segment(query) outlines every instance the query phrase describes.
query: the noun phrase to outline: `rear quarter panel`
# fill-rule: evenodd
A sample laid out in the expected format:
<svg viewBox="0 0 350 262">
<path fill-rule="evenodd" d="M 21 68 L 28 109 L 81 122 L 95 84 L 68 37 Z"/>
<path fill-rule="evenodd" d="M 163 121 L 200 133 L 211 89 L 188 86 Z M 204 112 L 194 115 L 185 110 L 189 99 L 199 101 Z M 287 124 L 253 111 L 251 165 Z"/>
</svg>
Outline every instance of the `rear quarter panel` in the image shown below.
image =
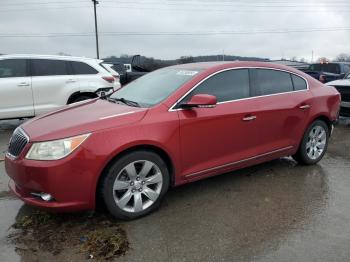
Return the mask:
<svg viewBox="0 0 350 262">
<path fill-rule="evenodd" d="M 313 95 L 312 105 L 310 115 L 311 117 L 310 122 L 317 118 L 321 116 L 325 116 L 331 121 L 336 121 L 338 117 L 340 106 L 341 98 L 339 93 L 334 87 L 330 86 L 323 85 L 322 83 L 313 80 L 309 82 L 310 86 L 310 90 Z"/>
</svg>

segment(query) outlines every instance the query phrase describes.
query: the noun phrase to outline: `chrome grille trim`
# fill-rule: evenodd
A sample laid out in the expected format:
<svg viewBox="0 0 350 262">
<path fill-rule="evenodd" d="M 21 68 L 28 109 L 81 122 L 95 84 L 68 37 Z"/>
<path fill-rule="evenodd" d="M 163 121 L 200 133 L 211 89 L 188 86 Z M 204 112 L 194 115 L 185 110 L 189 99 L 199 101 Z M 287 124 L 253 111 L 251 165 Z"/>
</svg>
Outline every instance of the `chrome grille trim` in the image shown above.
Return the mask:
<svg viewBox="0 0 350 262">
<path fill-rule="evenodd" d="M 28 143 L 29 142 L 29 138 L 27 134 L 21 128 L 17 128 L 14 132 L 11 138 L 9 143 L 8 150 L 7 154 L 11 156 L 13 158 L 17 158 L 22 152 L 25 147 Z"/>
</svg>

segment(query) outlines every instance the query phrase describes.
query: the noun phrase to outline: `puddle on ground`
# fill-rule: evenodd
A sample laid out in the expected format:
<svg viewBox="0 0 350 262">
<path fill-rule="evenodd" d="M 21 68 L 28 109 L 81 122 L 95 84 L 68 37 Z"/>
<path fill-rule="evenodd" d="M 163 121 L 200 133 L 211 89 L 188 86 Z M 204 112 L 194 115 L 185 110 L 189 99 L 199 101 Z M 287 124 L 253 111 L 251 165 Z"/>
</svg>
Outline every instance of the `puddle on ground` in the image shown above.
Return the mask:
<svg viewBox="0 0 350 262">
<path fill-rule="evenodd" d="M 126 233 L 120 225 L 111 217 L 107 215 L 94 213 L 62 214 L 50 213 L 43 211 L 35 211 L 30 214 L 17 217 L 15 222 L 8 237 L 8 243 L 16 245 L 16 252 L 22 257 L 33 257 L 33 255 L 44 252 L 53 257 L 60 256 L 67 257 L 67 252 L 76 258 L 95 259 L 99 261 L 109 260 L 125 254 L 129 248 L 129 244 Z"/>
</svg>

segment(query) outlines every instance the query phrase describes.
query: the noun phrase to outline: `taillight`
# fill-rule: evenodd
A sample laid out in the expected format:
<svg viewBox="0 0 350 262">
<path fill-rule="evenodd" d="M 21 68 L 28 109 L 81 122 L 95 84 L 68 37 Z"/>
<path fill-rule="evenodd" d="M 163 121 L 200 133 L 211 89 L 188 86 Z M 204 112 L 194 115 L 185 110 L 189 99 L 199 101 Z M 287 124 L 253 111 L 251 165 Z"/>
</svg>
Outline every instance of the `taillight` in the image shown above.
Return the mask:
<svg viewBox="0 0 350 262">
<path fill-rule="evenodd" d="M 102 77 L 104 80 L 110 83 L 113 83 L 115 80 L 116 79 L 112 76 L 106 76 Z"/>
<path fill-rule="evenodd" d="M 327 82 L 326 81 L 326 78 L 324 74 L 323 76 L 322 73 L 319 77 L 319 81 L 323 83 Z"/>
<path fill-rule="evenodd" d="M 119 75 L 113 75 L 113 77 L 117 80 L 119 80 Z"/>
</svg>

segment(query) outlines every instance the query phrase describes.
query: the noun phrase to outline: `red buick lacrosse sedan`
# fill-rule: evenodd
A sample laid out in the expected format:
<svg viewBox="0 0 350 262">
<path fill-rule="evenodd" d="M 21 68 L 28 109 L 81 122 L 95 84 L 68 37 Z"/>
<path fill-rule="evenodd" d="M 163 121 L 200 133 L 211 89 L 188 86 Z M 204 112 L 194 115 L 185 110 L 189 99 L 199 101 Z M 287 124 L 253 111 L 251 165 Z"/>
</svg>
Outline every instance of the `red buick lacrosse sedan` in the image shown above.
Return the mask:
<svg viewBox="0 0 350 262">
<path fill-rule="evenodd" d="M 133 219 L 149 213 L 158 207 L 169 186 L 175 186 L 286 156 L 291 156 L 301 164 L 314 164 L 321 160 L 326 151 L 329 137 L 340 107 L 340 94 L 332 87 L 326 86 L 302 72 L 285 66 L 259 62 L 230 62 L 226 63 L 195 63 L 164 68 L 148 74 L 124 87 L 105 99 L 95 99 L 70 105 L 62 109 L 28 121 L 14 131 L 6 156 L 6 171 L 11 178 L 10 187 L 17 196 L 30 205 L 61 211 L 91 210 L 95 208 L 97 200 L 102 200 L 111 214 L 120 219 Z"/>
</svg>

